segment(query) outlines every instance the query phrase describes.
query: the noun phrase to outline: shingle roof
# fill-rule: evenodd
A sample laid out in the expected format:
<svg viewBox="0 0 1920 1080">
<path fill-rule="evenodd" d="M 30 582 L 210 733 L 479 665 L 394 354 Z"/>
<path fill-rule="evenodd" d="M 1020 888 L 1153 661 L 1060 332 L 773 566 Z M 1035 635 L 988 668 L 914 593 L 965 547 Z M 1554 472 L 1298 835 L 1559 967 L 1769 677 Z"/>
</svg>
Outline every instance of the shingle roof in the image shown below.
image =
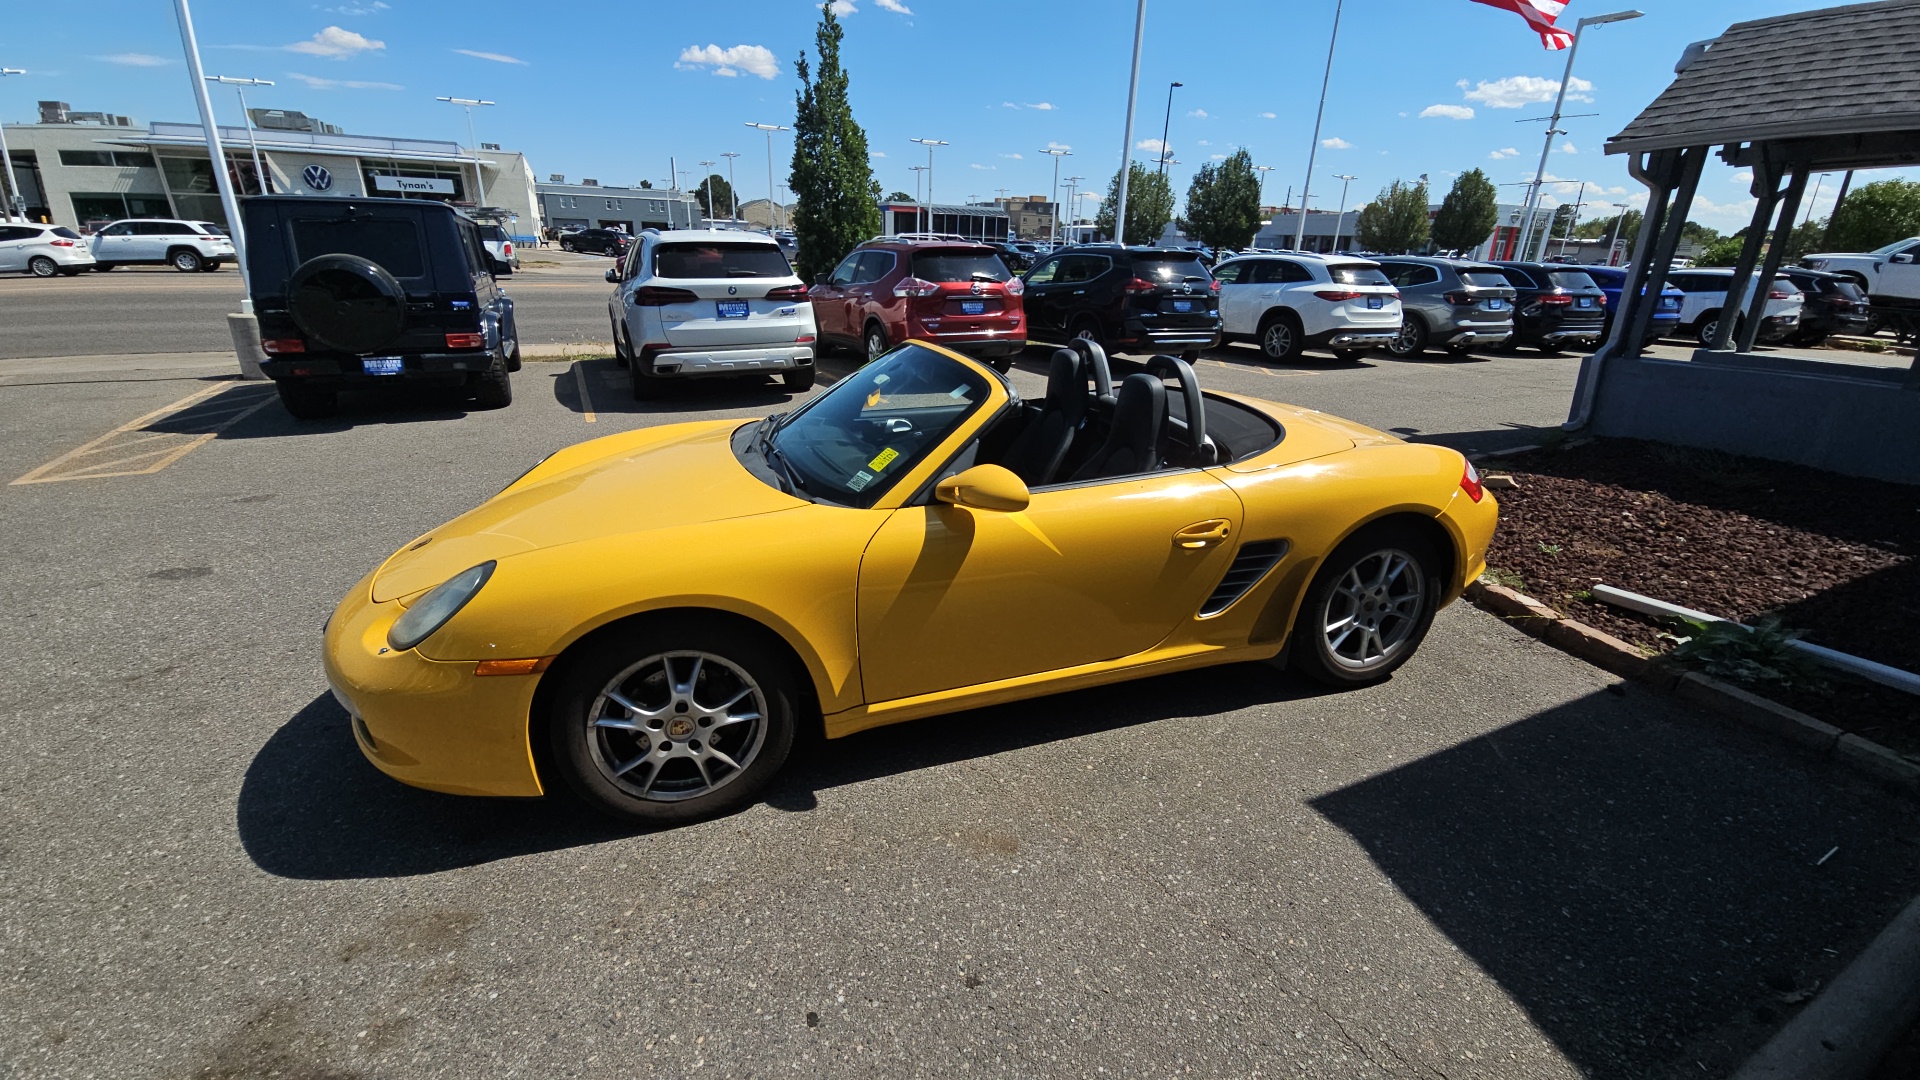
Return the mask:
<svg viewBox="0 0 1920 1080">
<path fill-rule="evenodd" d="M 1608 154 L 1808 136 L 1920 130 L 1920 0 L 1881 0 L 1734 24 L 1604 148 Z"/>
</svg>

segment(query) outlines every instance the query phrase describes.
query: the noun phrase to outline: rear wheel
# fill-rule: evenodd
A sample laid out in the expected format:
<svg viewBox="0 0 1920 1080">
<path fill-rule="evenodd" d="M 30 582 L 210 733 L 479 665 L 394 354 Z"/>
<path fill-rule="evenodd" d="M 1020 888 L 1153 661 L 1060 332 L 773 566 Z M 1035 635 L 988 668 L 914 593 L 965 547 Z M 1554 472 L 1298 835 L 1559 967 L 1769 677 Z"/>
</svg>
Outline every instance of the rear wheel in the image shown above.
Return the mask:
<svg viewBox="0 0 1920 1080">
<path fill-rule="evenodd" d="M 1303 347 L 1300 328 L 1291 313 L 1282 311 L 1268 314 L 1259 331 L 1259 341 L 1262 353 L 1269 360 L 1277 362 L 1291 362 L 1299 357 Z"/>
<path fill-rule="evenodd" d="M 200 268 L 202 272 L 211 272 L 218 271 L 222 265 L 219 261 L 209 260 L 204 263 Z"/>
<path fill-rule="evenodd" d="M 305 420 L 316 419 L 332 415 L 338 410 L 338 391 L 317 388 L 293 381 L 276 381 L 276 391 L 281 402 L 288 413 L 296 419 Z"/>
<path fill-rule="evenodd" d="M 1463 358 L 1471 355 L 1473 347 L 1469 344 L 1457 343 L 1446 345 L 1446 351 L 1450 357 L 1456 358 Z"/>
<path fill-rule="evenodd" d="M 1383 680 L 1414 653 L 1428 631 L 1442 593 L 1443 560 L 1420 533 L 1406 525 L 1388 521 L 1364 528 L 1338 547 L 1325 562 L 1306 594 L 1290 648 L 1290 666 L 1310 678 L 1337 687 L 1363 686 Z"/>
<path fill-rule="evenodd" d="M 1336 359 L 1343 362 L 1353 362 L 1364 358 L 1370 350 L 1350 348 L 1336 348 L 1331 351 Z"/>
<path fill-rule="evenodd" d="M 59 269 L 58 265 L 52 258 L 45 256 L 35 256 L 28 261 L 28 270 L 33 276 L 41 278 L 50 278 L 56 276 Z"/>
<path fill-rule="evenodd" d="M 698 620 L 638 628 L 603 638 L 567 664 L 546 723 L 555 762 L 567 786 L 596 810 L 628 822 L 677 825 L 726 813 L 757 799 L 788 758 L 796 732 L 799 695 L 790 664 L 778 652 L 752 635 Z"/>
<path fill-rule="evenodd" d="M 664 381 L 661 377 L 650 374 L 646 371 L 647 363 L 645 357 L 633 355 L 630 349 L 628 367 L 631 377 L 631 389 L 634 400 L 639 401 L 654 400 L 662 394 Z"/>
<path fill-rule="evenodd" d="M 783 387 L 788 391 L 797 393 L 810 390 L 814 386 L 816 370 L 814 366 L 810 365 L 804 368 L 789 370 L 782 374 Z"/>
<path fill-rule="evenodd" d="M 169 257 L 169 264 L 179 272 L 199 272 L 203 269 L 205 260 L 196 252 L 189 249 L 181 249 L 172 253 Z"/>
<path fill-rule="evenodd" d="M 98 272 L 109 272 L 116 269 L 119 264 L 108 262 L 96 262 L 93 269 Z"/>
<path fill-rule="evenodd" d="M 1417 315 L 1407 315 L 1397 336 L 1387 347 L 1388 352 L 1397 358 L 1408 359 L 1420 356 L 1428 345 L 1429 332 L 1423 320 Z"/>
<path fill-rule="evenodd" d="M 866 362 L 870 363 L 877 359 L 887 351 L 889 347 L 887 336 L 884 327 L 876 322 L 872 322 L 867 325 L 863 336 Z"/>
<path fill-rule="evenodd" d="M 1087 340 L 1101 346 L 1103 352 L 1112 353 L 1106 346 L 1099 321 L 1095 316 L 1083 314 L 1075 319 L 1072 324 L 1072 337 Z"/>
<path fill-rule="evenodd" d="M 496 355 L 486 371 L 475 375 L 471 385 L 475 403 L 482 409 L 496 409 L 508 407 L 512 401 L 512 389 L 507 360 L 504 355 Z"/>
</svg>

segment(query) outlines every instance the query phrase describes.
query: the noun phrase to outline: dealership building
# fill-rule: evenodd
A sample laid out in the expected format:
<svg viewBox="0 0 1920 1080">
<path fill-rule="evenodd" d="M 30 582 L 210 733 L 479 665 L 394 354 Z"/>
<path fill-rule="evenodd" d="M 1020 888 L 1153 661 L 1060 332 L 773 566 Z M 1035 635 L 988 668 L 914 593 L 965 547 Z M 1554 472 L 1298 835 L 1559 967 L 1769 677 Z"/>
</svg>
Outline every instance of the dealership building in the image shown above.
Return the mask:
<svg viewBox="0 0 1920 1080">
<path fill-rule="evenodd" d="M 476 152 L 453 142 L 354 135 L 295 111 L 252 109 L 253 128 L 221 126 L 219 132 L 236 195 L 291 194 L 434 199 L 472 211 L 487 209 L 515 236 L 533 237 L 540 227 L 533 174 L 523 155 L 483 142 Z M 72 112 L 63 102 L 41 102 L 39 124 L 5 124 L 4 136 L 30 219 L 78 228 L 124 218 L 165 217 L 226 223 L 201 124 L 156 122 L 141 127 L 122 115 Z"/>
</svg>

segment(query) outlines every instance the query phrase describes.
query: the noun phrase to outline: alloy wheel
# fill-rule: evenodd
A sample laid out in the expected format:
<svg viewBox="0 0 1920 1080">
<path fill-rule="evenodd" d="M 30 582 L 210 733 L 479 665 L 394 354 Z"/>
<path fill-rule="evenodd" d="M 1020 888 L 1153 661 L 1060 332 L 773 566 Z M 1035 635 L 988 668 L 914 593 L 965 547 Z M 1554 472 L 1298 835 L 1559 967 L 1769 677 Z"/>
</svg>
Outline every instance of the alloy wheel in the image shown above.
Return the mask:
<svg viewBox="0 0 1920 1080">
<path fill-rule="evenodd" d="M 1286 359 L 1291 357 L 1293 350 L 1293 331 L 1290 324 L 1283 320 L 1274 320 L 1262 335 L 1262 350 L 1271 359 Z"/>
<path fill-rule="evenodd" d="M 53 277 L 58 271 L 58 267 L 52 259 L 44 256 L 36 256 L 29 262 L 29 269 L 33 276 L 44 278 Z"/>
<path fill-rule="evenodd" d="M 1428 600 L 1425 576 L 1418 560 L 1408 552 L 1393 547 L 1372 552 L 1355 561 L 1328 594 L 1322 621 L 1328 654 L 1338 666 L 1360 673 L 1390 663 L 1408 642 L 1419 625 Z"/>
<path fill-rule="evenodd" d="M 869 363 L 884 355 L 888 348 L 887 340 L 884 330 L 877 325 L 868 327 L 865 339 L 866 357 Z"/>
<path fill-rule="evenodd" d="M 766 741 L 768 704 L 761 686 L 743 669 L 720 655 L 696 651 L 675 651 L 650 656 L 622 670 L 601 691 L 587 713 L 588 745 L 595 765 L 607 780 L 628 794 L 649 801 L 676 802 L 707 795 L 738 779 L 757 757 Z"/>
</svg>

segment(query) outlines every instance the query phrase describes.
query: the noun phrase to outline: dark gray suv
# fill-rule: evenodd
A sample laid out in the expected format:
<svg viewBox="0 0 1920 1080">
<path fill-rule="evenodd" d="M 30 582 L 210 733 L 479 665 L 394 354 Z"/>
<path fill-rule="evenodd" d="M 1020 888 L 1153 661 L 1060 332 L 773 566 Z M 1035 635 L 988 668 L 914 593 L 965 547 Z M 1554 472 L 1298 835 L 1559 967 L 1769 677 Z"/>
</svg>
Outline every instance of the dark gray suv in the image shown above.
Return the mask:
<svg viewBox="0 0 1920 1080">
<path fill-rule="evenodd" d="M 1451 356 L 1464 356 L 1478 345 L 1498 345 L 1514 334 L 1514 299 L 1518 293 L 1496 266 L 1457 259 L 1391 256 L 1376 259 L 1383 273 L 1399 290 L 1405 319 L 1399 335 L 1387 348 L 1392 355 L 1405 359 L 1418 356 L 1430 345 L 1443 345 Z"/>
</svg>

